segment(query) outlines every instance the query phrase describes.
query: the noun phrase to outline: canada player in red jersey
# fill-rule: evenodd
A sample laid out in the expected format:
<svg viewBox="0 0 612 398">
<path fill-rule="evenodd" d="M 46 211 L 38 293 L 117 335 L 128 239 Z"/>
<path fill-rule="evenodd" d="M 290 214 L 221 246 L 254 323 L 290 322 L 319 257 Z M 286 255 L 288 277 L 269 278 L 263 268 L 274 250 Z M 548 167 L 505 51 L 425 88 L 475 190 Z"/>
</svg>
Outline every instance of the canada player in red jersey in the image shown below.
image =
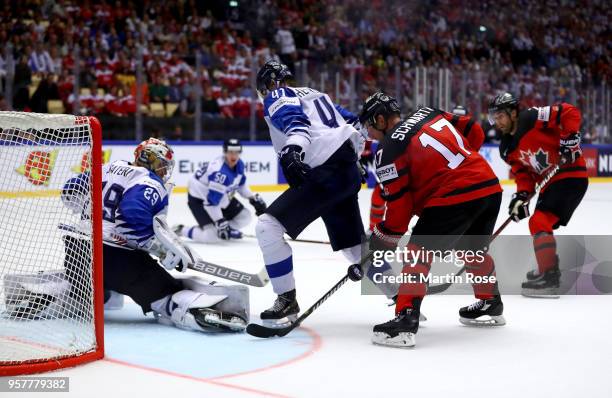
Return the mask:
<svg viewBox="0 0 612 398">
<path fill-rule="evenodd" d="M 503 133 L 500 145 L 501 156 L 511 167 L 511 172 L 515 176 L 517 188 L 509 207 L 509 213 L 515 222 L 529 216 L 528 197 L 534 192 L 534 188 L 555 165 L 560 165 L 559 171 L 555 175 L 540 191 L 534 213 L 529 220 L 529 227 L 532 237 L 538 269 L 527 273 L 527 279 L 522 285 L 523 295 L 534 297 L 557 297 L 561 275 L 553 230 L 566 225 L 585 194 L 588 186 L 586 163 L 581 154 L 579 129 L 581 122 L 581 113 L 575 106 L 565 103 L 542 107 L 535 107 L 523 110 L 519 110 L 519 100 L 510 93 L 504 93 L 494 97 L 489 106 L 489 116 L 491 123 Z"/>
<path fill-rule="evenodd" d="M 449 119 L 451 124 L 465 137 L 470 148 L 477 152 L 481 147 L 484 141 L 484 132 L 482 128 L 463 106 L 458 106 L 453 109 L 452 115 L 445 114 L 445 118 Z M 377 182 L 373 189 L 371 198 L 370 219 L 369 231 L 373 231 L 375 225 L 382 221 L 384 216 L 386 205 L 385 201 L 382 195 L 382 186 L 376 177 Z M 369 139 L 361 156 L 362 163 L 365 163 L 365 167 L 369 166 L 373 161 L 373 154 L 372 152 L 373 142 Z"/>
<path fill-rule="evenodd" d="M 384 221 L 376 225 L 373 231 L 371 245 L 375 248 L 395 249 L 401 236 L 405 233 L 412 215 L 419 216 L 407 247 L 413 254 L 424 250 L 480 250 L 483 255 L 477 260 L 467 262 L 466 267 L 471 275 L 491 277 L 495 275 L 493 259 L 485 252 L 495 224 L 501 201 L 501 185 L 488 164 L 468 143 L 452 122 L 454 115 L 424 106 L 402 121 L 397 100 L 379 91 L 367 99 L 363 106 L 359 121 L 367 126 L 370 136 L 382 142 L 375 156 L 377 175 L 384 187 L 384 198 L 388 201 Z M 395 307 L 396 319 L 374 327 L 373 343 L 383 345 L 405 347 L 414 346 L 419 323 L 420 304 L 428 289 L 426 280 L 432 260 L 429 256 L 415 255 L 404 267 L 402 273 L 409 282 L 401 284 Z M 503 306 L 495 281 L 492 277 L 489 282 L 474 284 L 474 292 L 479 301 L 459 310 L 461 322 L 468 325 L 504 325 Z"/>
</svg>

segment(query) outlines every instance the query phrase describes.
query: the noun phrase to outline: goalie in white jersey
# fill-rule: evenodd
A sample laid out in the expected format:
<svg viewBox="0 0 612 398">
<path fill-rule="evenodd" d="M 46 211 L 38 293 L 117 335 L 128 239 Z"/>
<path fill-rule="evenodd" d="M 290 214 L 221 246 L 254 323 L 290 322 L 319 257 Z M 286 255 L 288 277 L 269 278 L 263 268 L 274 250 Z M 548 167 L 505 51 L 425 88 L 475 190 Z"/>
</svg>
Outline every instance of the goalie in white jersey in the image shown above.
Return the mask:
<svg viewBox="0 0 612 398">
<path fill-rule="evenodd" d="M 244 329 L 248 320 L 249 308 L 248 288 L 244 286 L 233 286 L 213 285 L 200 278 L 174 278 L 166 269 L 184 271 L 197 260 L 192 253 L 168 227 L 165 221 L 169 194 L 165 185 L 172 174 L 174 163 L 172 149 L 163 141 L 151 137 L 136 147 L 134 162 L 116 161 L 104 166 L 102 170 L 103 222 L 103 258 L 105 302 L 110 291 L 129 296 L 142 307 L 144 313 L 153 311 L 160 322 L 181 328 L 202 331 L 239 331 Z M 68 180 L 62 191 L 62 199 L 65 205 L 77 212 L 83 207 L 88 206 L 87 192 L 78 188 L 85 185 L 80 179 L 90 182 L 88 175 L 84 174 Z M 79 238 L 78 230 L 76 234 L 65 236 L 66 252 L 66 267 L 68 279 L 76 279 L 70 275 L 74 267 L 70 263 L 71 251 L 79 250 L 87 241 Z"/>
<path fill-rule="evenodd" d="M 268 207 L 265 213 L 259 217 L 256 229 L 257 236 L 267 270 L 277 297 L 273 307 L 261 313 L 261 320 L 273 326 L 282 326 L 288 321 L 293 321 L 299 311 L 296 295 L 291 248 L 284 239 L 284 232 L 294 239 L 311 223 L 320 216 L 325 224 L 333 251 L 341 250 L 351 263 L 357 263 L 361 256 L 361 243 L 364 231 L 358 204 L 358 192 L 360 188 L 361 174 L 357 165 L 358 155 L 363 149 L 364 139 L 352 123 L 358 123 L 357 117 L 333 103 L 328 95 L 310 88 L 288 87 L 287 82 L 292 75 L 286 66 L 276 61 L 268 61 L 257 73 L 257 91 L 263 98 L 265 119 L 268 125 L 273 145 L 279 156 L 282 169 L 290 188 Z"/>
<path fill-rule="evenodd" d="M 188 227 L 177 225 L 174 229 L 176 233 L 202 243 L 210 243 L 243 238 L 240 229 L 248 225 L 251 220 L 251 213 L 235 198 L 236 193 L 248 200 L 255 210 L 257 217 L 266 210 L 266 204 L 260 195 L 253 193 L 246 184 L 245 166 L 240 157 L 242 150 L 242 145 L 238 139 L 232 138 L 226 140 L 223 145 L 223 155 L 214 159 L 197 170 L 188 182 L 188 206 L 199 225 Z"/>
</svg>

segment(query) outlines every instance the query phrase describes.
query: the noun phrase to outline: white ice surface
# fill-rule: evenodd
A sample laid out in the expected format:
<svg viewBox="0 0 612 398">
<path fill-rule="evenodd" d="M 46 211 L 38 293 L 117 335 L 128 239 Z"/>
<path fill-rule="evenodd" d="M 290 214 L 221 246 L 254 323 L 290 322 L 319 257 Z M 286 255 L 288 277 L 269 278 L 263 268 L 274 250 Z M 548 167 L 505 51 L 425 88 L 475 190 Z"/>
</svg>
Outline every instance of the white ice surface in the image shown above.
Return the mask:
<svg viewBox="0 0 612 398">
<path fill-rule="evenodd" d="M 506 326 L 492 329 L 464 327 L 458 323 L 457 309 L 473 301 L 472 296 L 434 296 L 425 298 L 422 309 L 430 320 L 421 324 L 415 348 L 406 350 L 375 346 L 370 343 L 372 325 L 391 319 L 393 311 L 381 296 L 360 296 L 359 284 L 348 283 L 303 323 L 305 327 L 281 339 L 261 340 L 244 335 L 210 336 L 158 326 L 150 317 L 145 317 L 130 301 L 120 313 L 107 314 L 107 360 L 53 373 L 70 377 L 71 397 L 221 397 L 246 396 L 325 397 L 591 397 L 611 397 L 612 391 L 608 378 L 612 369 L 612 296 L 565 296 L 558 300 L 537 300 L 514 296 L 504 296 Z M 342 276 L 347 264 L 342 255 L 323 245 L 292 243 L 299 301 L 304 311 Z M 593 183 L 569 225 L 561 233 L 610 235 L 612 231 L 612 183 Z M 209 261 L 257 272 L 263 265 L 255 239 L 247 238 L 240 242 L 215 245 L 194 245 L 200 254 Z M 173 194 L 169 217 L 171 223 L 192 223 L 185 195 Z M 256 315 L 275 299 L 270 287 L 251 289 L 251 312 Z M 323 226 L 318 221 L 304 232 L 303 238 L 326 239 Z M 528 234 L 527 222 L 511 225 L 505 233 Z M 370 190 L 360 194 L 364 221 L 367 217 Z M 506 186 L 499 225 L 502 221 L 513 186 Z M 231 377 L 221 376 L 262 369 L 267 369 Z M 263 193 L 269 203 L 278 193 Z M 198 377 L 187 373 L 201 371 L 209 376 Z M 191 354 L 198 349 L 204 353 L 195 357 Z M 136 358 L 134 365 L 124 358 Z M 245 231 L 253 233 L 252 225 Z"/>
</svg>

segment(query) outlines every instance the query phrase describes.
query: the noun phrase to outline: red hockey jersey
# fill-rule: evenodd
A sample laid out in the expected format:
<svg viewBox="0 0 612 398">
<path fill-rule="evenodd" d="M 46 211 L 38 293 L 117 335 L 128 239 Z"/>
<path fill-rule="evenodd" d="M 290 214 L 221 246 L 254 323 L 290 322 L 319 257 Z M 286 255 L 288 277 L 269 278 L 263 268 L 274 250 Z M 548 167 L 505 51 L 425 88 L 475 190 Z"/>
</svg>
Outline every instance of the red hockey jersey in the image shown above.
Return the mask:
<svg viewBox="0 0 612 398">
<path fill-rule="evenodd" d="M 472 117 L 468 115 L 466 116 L 462 116 L 446 113 L 445 112 L 444 117 L 449 120 L 454 127 L 467 139 L 469 145 L 474 151 L 478 151 L 481 147 L 485 139 L 485 135 L 483 130 L 479 123 Z"/>
<path fill-rule="evenodd" d="M 388 201 L 384 224 L 386 229 L 396 233 L 405 233 L 412 215 L 418 215 L 427 207 L 452 205 L 473 200 L 502 191 L 499 181 L 485 159 L 472 149 L 463 135 L 467 121 L 461 119 L 455 120 L 459 130 L 450 122 L 456 116 L 439 110 L 425 107 L 420 109 L 398 124 L 387 133 L 375 155 L 376 173 L 384 188 L 384 198 Z M 470 117 L 463 117 L 469 121 Z"/>
<path fill-rule="evenodd" d="M 535 107 L 524 110 L 519 113 L 515 135 L 507 134 L 503 136 L 500 145 L 500 155 L 511 167 L 511 172 L 516 178 L 517 191 L 533 192 L 536 184 L 540 182 L 553 166 L 559 163 L 560 140 L 578 132 L 581 124 L 581 113 L 575 106 L 565 103 L 543 107 Z M 582 156 L 573 163 L 562 165 L 557 173 L 547 185 L 555 181 L 567 178 L 587 178 L 586 162 Z"/>
</svg>

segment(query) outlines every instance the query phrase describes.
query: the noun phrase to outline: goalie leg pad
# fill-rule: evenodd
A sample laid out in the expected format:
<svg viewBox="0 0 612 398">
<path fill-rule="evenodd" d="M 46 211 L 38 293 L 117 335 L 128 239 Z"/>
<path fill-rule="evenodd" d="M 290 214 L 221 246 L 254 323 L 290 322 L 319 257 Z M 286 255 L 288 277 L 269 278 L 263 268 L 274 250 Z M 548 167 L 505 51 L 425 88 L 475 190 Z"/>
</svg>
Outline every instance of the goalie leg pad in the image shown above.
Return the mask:
<svg viewBox="0 0 612 398">
<path fill-rule="evenodd" d="M 199 293 L 188 290 L 182 290 L 169 297 L 163 298 L 152 303 L 151 306 L 161 324 L 173 325 L 181 329 L 199 331 L 209 331 L 203 324 L 196 319 L 197 314 L 196 310 L 204 309 L 219 302 L 226 298 L 225 296 L 210 296 L 203 293 Z"/>
<path fill-rule="evenodd" d="M 115 291 L 109 290 L 108 293 L 108 299 L 105 299 L 104 306 L 104 310 L 118 310 L 123 308 L 124 302 L 124 295 L 119 293 Z M 106 296 L 106 292 L 105 290 L 105 294 Z"/>
<path fill-rule="evenodd" d="M 204 293 L 210 295 L 220 296 L 221 294 L 227 298 L 215 304 L 213 308 L 224 313 L 235 315 L 248 323 L 250 311 L 250 303 L 249 290 L 247 286 L 239 285 L 224 285 L 213 282 L 209 282 L 204 279 L 196 277 L 189 277 L 181 280 L 186 288 L 196 292 Z"/>
<path fill-rule="evenodd" d="M 205 332 L 234 331 L 241 331 L 245 329 L 249 319 L 249 292 L 247 286 L 230 286 L 218 285 L 199 278 L 190 277 L 182 279 L 183 285 L 186 289 L 152 303 L 151 307 L 155 312 L 160 323 L 171 325 L 184 329 Z"/>
<path fill-rule="evenodd" d="M 86 310 L 74 298 L 70 297 L 70 285 L 63 271 L 52 271 L 36 274 L 6 274 L 3 280 L 6 311 L 2 316 L 17 320 L 31 320 L 56 318 L 65 316 L 69 310 L 73 312 Z"/>
</svg>

